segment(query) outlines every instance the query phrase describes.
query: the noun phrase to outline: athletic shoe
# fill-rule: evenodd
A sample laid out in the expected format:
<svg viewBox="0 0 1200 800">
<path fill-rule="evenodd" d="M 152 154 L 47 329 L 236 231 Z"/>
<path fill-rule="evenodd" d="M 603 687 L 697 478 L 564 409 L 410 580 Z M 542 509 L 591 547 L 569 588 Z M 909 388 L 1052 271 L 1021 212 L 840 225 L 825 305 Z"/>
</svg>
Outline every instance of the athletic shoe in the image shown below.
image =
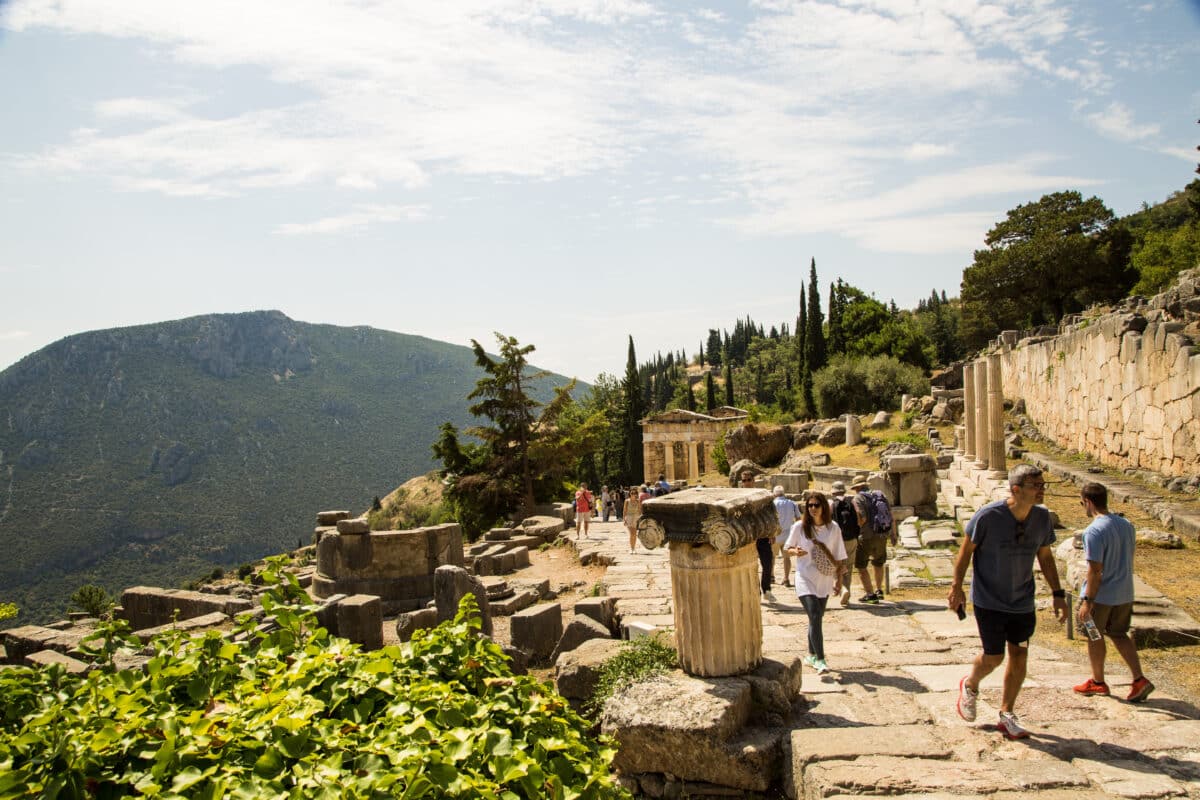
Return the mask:
<svg viewBox="0 0 1200 800">
<path fill-rule="evenodd" d="M 818 661 L 817 661 L 816 657 L 810 654 L 804 657 L 803 663 L 816 671 Z"/>
<path fill-rule="evenodd" d="M 1089 677 L 1085 682 L 1073 687 L 1074 691 L 1082 695 L 1093 696 L 1110 696 L 1110 691 L 1108 685 L 1103 682 L 1098 682 Z"/>
<path fill-rule="evenodd" d="M 1028 738 L 1031 734 L 1020 723 L 1019 718 L 1014 714 L 1010 712 L 1001 712 L 999 716 L 997 727 L 1008 739 L 1013 740 Z"/>
<path fill-rule="evenodd" d="M 874 592 L 861 596 L 860 602 L 867 604 L 877 605 L 880 601 L 880 598 L 878 594 Z"/>
<path fill-rule="evenodd" d="M 843 589 L 840 598 L 840 605 L 844 607 L 848 606 L 850 602 L 851 598 L 851 593 L 849 587 Z"/>
<path fill-rule="evenodd" d="M 769 591 L 762 592 L 762 600 L 768 603 L 776 603 L 777 601 L 773 593 Z"/>
<path fill-rule="evenodd" d="M 1155 687 L 1149 680 L 1144 677 L 1139 677 L 1133 683 L 1129 694 L 1126 698 L 1128 702 L 1135 703 L 1139 703 L 1143 701 L 1153 692 Z"/>
<path fill-rule="evenodd" d="M 815 659 L 814 667 L 818 674 L 823 674 L 828 673 L 830 669 L 824 659 Z"/>
<path fill-rule="evenodd" d="M 966 675 L 960 681 L 960 689 L 956 706 L 957 712 L 961 718 L 968 722 L 972 722 L 976 719 L 978 691 L 973 691 L 965 684 Z"/>
</svg>

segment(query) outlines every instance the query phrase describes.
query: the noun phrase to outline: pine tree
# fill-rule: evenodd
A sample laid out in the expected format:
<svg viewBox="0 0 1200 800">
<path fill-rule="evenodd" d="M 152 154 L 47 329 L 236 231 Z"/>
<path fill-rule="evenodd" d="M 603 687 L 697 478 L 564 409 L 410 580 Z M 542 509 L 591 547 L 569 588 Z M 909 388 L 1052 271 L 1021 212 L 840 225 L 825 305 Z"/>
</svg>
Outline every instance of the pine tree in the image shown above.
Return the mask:
<svg viewBox="0 0 1200 800">
<path fill-rule="evenodd" d="M 802 382 L 806 369 L 807 306 L 805 283 L 801 281 L 799 311 L 796 326 L 795 348 L 796 372 L 798 377 Z"/>
<path fill-rule="evenodd" d="M 708 371 L 705 376 L 706 402 L 707 410 L 710 412 L 717 407 L 716 395 L 715 390 L 715 385 L 712 372 Z"/>
<path fill-rule="evenodd" d="M 623 452 L 621 465 L 623 481 L 627 484 L 643 481 L 644 477 L 642 434 L 640 423 L 644 412 L 641 375 L 639 373 L 632 336 L 629 338 L 626 372 L 622 385 L 624 395 L 622 411 Z"/>
</svg>

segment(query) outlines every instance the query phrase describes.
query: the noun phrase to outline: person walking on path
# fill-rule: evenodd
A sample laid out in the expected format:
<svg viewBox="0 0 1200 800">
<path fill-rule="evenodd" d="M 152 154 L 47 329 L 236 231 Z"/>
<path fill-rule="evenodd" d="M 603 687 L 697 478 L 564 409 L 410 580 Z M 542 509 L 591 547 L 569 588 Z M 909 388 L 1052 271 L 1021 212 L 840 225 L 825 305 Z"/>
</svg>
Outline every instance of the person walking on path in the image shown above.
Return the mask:
<svg viewBox="0 0 1200 800">
<path fill-rule="evenodd" d="M 582 528 L 582 538 L 588 538 L 589 523 L 595 504 L 594 496 L 588 491 L 586 483 L 581 483 L 575 494 L 575 515 L 577 538 L 578 542 Z"/>
<path fill-rule="evenodd" d="M 846 497 L 846 484 L 841 481 L 833 481 L 830 504 L 833 521 L 837 523 L 840 529 L 846 554 L 847 563 L 840 595 L 840 603 L 843 607 L 848 606 L 851 598 L 851 584 L 861 529 L 858 519 L 858 511 L 855 506 L 853 498 Z"/>
<path fill-rule="evenodd" d="M 623 520 L 629 534 L 630 554 L 634 553 L 636 549 L 637 537 L 637 525 L 641 515 L 641 502 L 637 493 L 631 491 L 626 498 L 623 509 Z"/>
<path fill-rule="evenodd" d="M 1092 676 L 1074 689 L 1078 694 L 1108 696 L 1110 691 L 1105 679 L 1106 644 L 1103 637 L 1107 635 L 1131 671 L 1132 683 L 1126 699 L 1133 703 L 1145 701 L 1155 687 L 1143 674 L 1136 646 L 1129 634 L 1134 596 L 1133 566 L 1136 543 L 1134 526 L 1123 517 L 1108 512 L 1106 487 L 1090 481 L 1081 488 L 1081 503 L 1092 522 L 1083 532 L 1084 552 L 1088 567 L 1077 614 L 1081 626 L 1090 618 L 1101 636 L 1087 641 Z"/>
<path fill-rule="evenodd" d="M 775 603 L 776 599 L 771 590 L 773 580 L 774 550 L 774 538 L 757 538 L 755 542 L 756 551 L 760 562 L 760 598 L 763 602 Z M 744 471 L 740 476 L 742 488 L 754 488 L 754 474 L 749 471 Z"/>
<path fill-rule="evenodd" d="M 866 481 L 858 480 L 850 487 L 855 493 L 852 499 L 860 531 L 859 543 L 855 549 L 855 567 L 858 571 L 865 593 L 859 601 L 868 604 L 877 604 L 884 598 L 883 585 L 884 572 L 887 556 L 888 533 L 877 532 L 872 524 L 876 514 L 873 505 L 874 501 Z M 872 567 L 874 574 L 874 585 L 868 568 Z"/>
<path fill-rule="evenodd" d="M 613 501 L 612 496 L 607 485 L 603 485 L 601 495 L 602 521 L 607 524 L 612 509 Z"/>
<path fill-rule="evenodd" d="M 971 517 L 954 566 L 954 576 L 947 600 L 949 609 L 960 610 L 966 601 L 963 584 L 968 566 L 973 568 L 971 598 L 983 650 L 974 660 L 970 673 L 960 680 L 957 713 L 968 722 L 975 721 L 980 682 L 1004 661 L 1006 650 L 1008 656 L 997 728 L 1009 739 L 1021 739 L 1030 736 L 1014 712 L 1015 701 L 1026 677 L 1029 643 L 1036 627 L 1034 564 L 1035 556 L 1052 593 L 1055 618 L 1064 622 L 1066 615 L 1065 591 L 1061 587 L 1052 548 L 1055 538 L 1049 512 L 1042 504 L 1046 487 L 1042 472 L 1032 465 L 1020 464 L 1009 471 L 1009 497 L 983 506 Z"/>
<path fill-rule="evenodd" d="M 786 544 L 789 554 L 796 559 L 795 590 L 808 618 L 808 655 L 804 662 L 820 674 L 830 671 L 825 659 L 823 633 L 823 617 L 830 594 L 837 594 L 841 587 L 841 576 L 845 566 L 846 554 L 840 529 L 831 519 L 829 501 L 823 493 L 812 491 L 805 500 L 802 518 L 792 526 Z"/>
<path fill-rule="evenodd" d="M 784 488 L 778 485 L 773 488 L 774 504 L 781 531 L 774 541 L 782 560 L 783 570 L 783 586 L 792 587 L 791 574 L 791 558 L 786 547 L 786 541 L 791 529 L 800 513 L 799 508 L 792 500 L 784 496 Z"/>
</svg>

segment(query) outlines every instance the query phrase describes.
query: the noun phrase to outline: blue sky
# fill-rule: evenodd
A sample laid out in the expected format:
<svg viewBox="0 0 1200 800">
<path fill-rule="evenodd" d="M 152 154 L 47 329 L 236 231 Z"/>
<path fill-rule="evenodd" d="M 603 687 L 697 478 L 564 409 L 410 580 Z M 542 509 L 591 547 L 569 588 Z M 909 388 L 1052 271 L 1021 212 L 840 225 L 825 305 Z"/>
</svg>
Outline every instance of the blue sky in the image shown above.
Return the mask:
<svg viewBox="0 0 1200 800">
<path fill-rule="evenodd" d="M 586 380 L 623 370 L 629 334 L 643 357 L 655 349 L 695 351 L 710 326 L 727 326 L 748 313 L 768 326 L 795 318 L 799 286 L 815 257 L 823 291 L 837 277 L 907 308 L 936 288 L 953 296 L 987 230 L 1013 206 L 1065 188 L 1098 195 L 1119 215 L 1165 198 L 1194 178 L 1200 132 L 1200 0 L 1061 2 L 1054 0 L 829 0 L 702 4 L 617 0 L 515 0 L 448 2 L 32 0 L 0 4 L 0 368 L 71 333 L 210 313 L 275 308 L 303 321 L 379 327 L 464 344 L 500 331 L 537 346 L 534 363 Z"/>
</svg>

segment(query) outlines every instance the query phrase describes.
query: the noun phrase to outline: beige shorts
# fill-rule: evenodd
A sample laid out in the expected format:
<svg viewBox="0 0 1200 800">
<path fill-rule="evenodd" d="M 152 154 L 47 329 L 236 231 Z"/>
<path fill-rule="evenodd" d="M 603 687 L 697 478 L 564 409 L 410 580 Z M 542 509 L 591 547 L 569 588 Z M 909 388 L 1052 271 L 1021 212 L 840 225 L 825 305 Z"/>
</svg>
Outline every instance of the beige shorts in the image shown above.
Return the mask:
<svg viewBox="0 0 1200 800">
<path fill-rule="evenodd" d="M 1133 603 L 1115 605 L 1093 604 L 1092 617 L 1099 631 L 1111 637 L 1119 638 L 1128 634 L 1131 624 Z"/>
</svg>

